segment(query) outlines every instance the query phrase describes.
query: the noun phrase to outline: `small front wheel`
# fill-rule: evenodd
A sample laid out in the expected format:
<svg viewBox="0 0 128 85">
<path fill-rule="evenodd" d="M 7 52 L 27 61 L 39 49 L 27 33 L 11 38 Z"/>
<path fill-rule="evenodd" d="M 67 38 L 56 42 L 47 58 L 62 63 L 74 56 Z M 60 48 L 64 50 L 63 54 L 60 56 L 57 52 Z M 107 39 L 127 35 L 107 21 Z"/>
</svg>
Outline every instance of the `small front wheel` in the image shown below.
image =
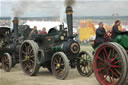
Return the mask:
<svg viewBox="0 0 128 85">
<path fill-rule="evenodd" d="M 88 53 L 84 51 L 80 52 L 78 56 L 79 58 L 77 62 L 77 69 L 81 76 L 85 76 L 89 77 L 93 72 L 92 60 L 92 56 Z"/>
<path fill-rule="evenodd" d="M 69 72 L 69 61 L 66 55 L 62 52 L 58 52 L 53 55 L 51 63 L 52 69 L 53 74 L 55 75 L 57 79 L 59 79 L 64 80 L 67 76 Z"/>
</svg>

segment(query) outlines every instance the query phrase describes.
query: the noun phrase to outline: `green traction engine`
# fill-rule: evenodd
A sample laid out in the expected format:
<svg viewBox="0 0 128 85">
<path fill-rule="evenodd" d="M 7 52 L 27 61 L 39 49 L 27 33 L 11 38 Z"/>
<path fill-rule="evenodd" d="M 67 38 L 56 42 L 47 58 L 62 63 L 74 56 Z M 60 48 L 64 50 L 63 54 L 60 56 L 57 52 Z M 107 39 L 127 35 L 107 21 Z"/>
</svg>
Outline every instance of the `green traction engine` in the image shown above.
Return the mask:
<svg viewBox="0 0 128 85">
<path fill-rule="evenodd" d="M 108 42 L 104 43 L 97 47 L 96 52 L 94 56 L 93 64 L 94 70 L 95 75 L 100 84 L 105 85 L 128 85 L 128 32 L 126 31 L 127 32 L 122 32 L 111 41 L 113 42 Z"/>
<path fill-rule="evenodd" d="M 25 40 L 22 44 L 20 48 L 20 61 L 22 68 L 24 72 L 25 73 L 31 76 L 32 76 L 36 75 L 39 70 L 40 67 L 46 68 L 55 75 L 57 79 L 65 79 L 67 76 L 69 72 L 69 67 L 73 68 L 77 67 L 79 73 L 83 76 L 89 76 L 91 75 L 93 71 L 92 68 L 92 63 L 88 61 L 90 60 L 91 62 L 91 55 L 84 51 L 80 52 L 80 46 L 78 42 L 74 40 L 74 39 L 76 35 L 73 34 L 73 30 L 72 15 L 72 7 L 68 6 L 66 9 L 67 19 L 67 23 L 68 27 L 66 28 L 65 29 L 63 25 L 60 25 L 60 29 L 58 30 L 55 28 L 51 28 L 48 32 L 48 34 L 40 35 L 34 35 L 32 36 L 32 40 Z"/>
</svg>

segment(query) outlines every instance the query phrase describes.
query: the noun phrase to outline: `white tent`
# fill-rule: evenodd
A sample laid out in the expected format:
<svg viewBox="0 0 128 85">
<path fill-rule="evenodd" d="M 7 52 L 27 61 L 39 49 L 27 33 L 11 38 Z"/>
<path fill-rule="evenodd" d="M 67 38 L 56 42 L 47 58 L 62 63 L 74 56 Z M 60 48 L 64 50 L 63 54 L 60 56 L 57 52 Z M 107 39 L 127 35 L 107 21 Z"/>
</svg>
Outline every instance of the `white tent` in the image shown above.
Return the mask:
<svg viewBox="0 0 128 85">
<path fill-rule="evenodd" d="M 31 29 L 32 28 L 35 26 L 37 26 L 38 31 L 39 30 L 42 30 L 43 27 L 45 27 L 47 32 L 48 32 L 50 28 L 57 27 L 58 31 L 59 29 L 59 25 L 63 24 L 61 23 L 63 22 L 55 21 L 28 21 L 24 24 L 22 25 L 29 25 Z M 72 30 L 74 31 L 72 32 L 77 33 L 77 30 L 75 29 Z M 67 27 L 67 25 L 68 24 L 64 23 L 64 27 Z"/>
<path fill-rule="evenodd" d="M 63 24 L 61 23 L 63 22 L 59 22 L 55 21 L 57 22 L 49 21 L 28 21 L 23 25 L 29 25 L 31 29 L 32 28 L 35 26 L 37 26 L 38 31 L 39 30 L 42 30 L 43 26 L 44 28 L 45 26 L 47 33 L 49 29 L 55 27 L 57 27 L 58 31 L 59 29 L 59 25 Z M 67 27 L 67 24 L 64 23 L 64 27 Z"/>
</svg>

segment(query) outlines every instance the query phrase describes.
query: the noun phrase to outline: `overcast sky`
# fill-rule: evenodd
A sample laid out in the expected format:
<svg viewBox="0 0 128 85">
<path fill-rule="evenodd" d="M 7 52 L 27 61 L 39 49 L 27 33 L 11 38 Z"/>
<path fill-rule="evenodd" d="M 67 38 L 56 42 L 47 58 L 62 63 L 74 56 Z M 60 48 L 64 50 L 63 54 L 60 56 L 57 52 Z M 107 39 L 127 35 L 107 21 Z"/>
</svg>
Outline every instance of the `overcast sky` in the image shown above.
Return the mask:
<svg viewBox="0 0 128 85">
<path fill-rule="evenodd" d="M 18 16 L 35 17 L 52 16 L 63 16 L 65 9 L 64 0 L 0 0 L 0 16 Z M 75 4 L 73 5 L 74 15 L 77 16 L 111 16 L 113 13 L 117 13 L 121 16 L 128 16 L 128 0 L 76 0 Z"/>
</svg>

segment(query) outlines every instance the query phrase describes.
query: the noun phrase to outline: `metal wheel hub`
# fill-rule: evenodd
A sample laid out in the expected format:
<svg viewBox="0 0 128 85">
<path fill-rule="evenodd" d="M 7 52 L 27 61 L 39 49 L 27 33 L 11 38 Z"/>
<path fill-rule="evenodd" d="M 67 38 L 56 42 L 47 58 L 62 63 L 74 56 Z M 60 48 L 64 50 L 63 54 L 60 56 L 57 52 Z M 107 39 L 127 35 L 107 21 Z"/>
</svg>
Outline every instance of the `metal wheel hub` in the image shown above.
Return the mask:
<svg viewBox="0 0 128 85">
<path fill-rule="evenodd" d="M 56 69 L 59 69 L 61 65 L 59 64 L 57 64 L 56 67 Z"/>
<path fill-rule="evenodd" d="M 29 60 L 30 58 L 30 56 L 25 56 L 25 60 Z"/>
<path fill-rule="evenodd" d="M 85 60 L 83 60 L 82 64 L 83 66 L 87 66 L 88 64 L 89 63 Z"/>
<path fill-rule="evenodd" d="M 112 64 L 108 61 L 105 62 L 105 67 L 106 69 L 110 69 L 111 65 Z"/>
</svg>

